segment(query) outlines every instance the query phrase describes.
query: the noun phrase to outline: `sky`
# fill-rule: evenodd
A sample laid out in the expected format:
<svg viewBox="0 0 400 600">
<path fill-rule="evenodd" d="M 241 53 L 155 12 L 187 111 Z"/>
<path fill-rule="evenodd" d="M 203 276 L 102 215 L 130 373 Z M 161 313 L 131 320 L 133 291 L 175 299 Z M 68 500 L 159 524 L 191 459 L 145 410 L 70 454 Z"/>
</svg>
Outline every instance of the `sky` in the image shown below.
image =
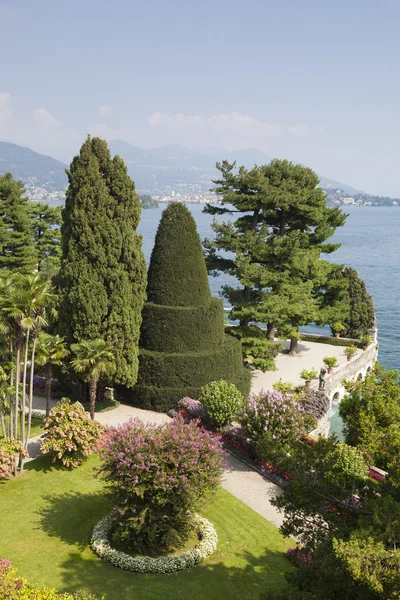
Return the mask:
<svg viewBox="0 0 400 600">
<path fill-rule="evenodd" d="M 214 148 L 232 150 L 255 147 L 271 156 L 300 162 L 327 176 L 371 193 L 400 197 L 399 161 L 400 157 L 400 0 L 200 0 L 0 0 L 0 140 L 18 143 L 68 162 L 75 155 L 88 132 L 109 139 L 120 138 L 144 149 L 178 143 L 197 150 Z"/>
</svg>

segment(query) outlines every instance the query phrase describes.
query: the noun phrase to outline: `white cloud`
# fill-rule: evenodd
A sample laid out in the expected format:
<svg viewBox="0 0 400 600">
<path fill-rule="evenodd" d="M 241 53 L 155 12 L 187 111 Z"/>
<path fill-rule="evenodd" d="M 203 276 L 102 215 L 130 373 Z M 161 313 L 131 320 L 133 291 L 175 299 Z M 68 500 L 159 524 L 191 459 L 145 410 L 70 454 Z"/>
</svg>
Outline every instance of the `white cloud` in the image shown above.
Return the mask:
<svg viewBox="0 0 400 600">
<path fill-rule="evenodd" d="M 103 116 L 107 116 L 111 114 L 112 112 L 112 107 L 108 104 L 101 104 L 99 108 L 99 114 Z"/>
<path fill-rule="evenodd" d="M 219 132 L 225 135 L 242 135 L 259 138 L 265 138 L 278 135 L 288 134 L 305 136 L 309 134 L 309 128 L 304 124 L 288 125 L 277 122 L 265 122 L 249 115 L 236 112 L 225 114 L 223 113 L 207 117 L 199 115 L 186 115 L 182 113 L 174 114 L 156 112 L 149 115 L 148 120 L 150 127 L 162 127 L 172 130 L 188 128 L 211 131 L 215 133 Z"/>
<path fill-rule="evenodd" d="M 0 123 L 4 123 L 9 120 L 10 120 L 12 116 L 11 103 L 11 95 L 7 92 L 1 92 L 0 95 Z"/>
<path fill-rule="evenodd" d="M 45 130 L 59 127 L 60 125 L 59 121 L 53 116 L 50 112 L 43 108 L 39 108 L 34 110 L 34 114 L 36 121 L 42 129 L 46 129 Z"/>
</svg>

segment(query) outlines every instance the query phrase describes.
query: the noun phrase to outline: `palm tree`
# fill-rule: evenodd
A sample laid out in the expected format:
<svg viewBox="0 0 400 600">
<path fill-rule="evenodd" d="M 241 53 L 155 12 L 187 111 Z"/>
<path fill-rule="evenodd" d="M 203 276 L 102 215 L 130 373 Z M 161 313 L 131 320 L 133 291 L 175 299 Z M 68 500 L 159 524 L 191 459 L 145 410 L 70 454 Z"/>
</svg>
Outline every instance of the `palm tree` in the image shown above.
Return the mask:
<svg viewBox="0 0 400 600">
<path fill-rule="evenodd" d="M 8 396 L 9 388 L 8 381 L 8 376 L 4 369 L 0 365 L 0 423 L 4 438 L 6 439 L 8 438 L 8 434 L 5 419 L 6 410 L 9 408 L 8 403 Z"/>
<path fill-rule="evenodd" d="M 50 412 L 52 376 L 52 366 L 61 364 L 63 359 L 67 357 L 69 353 L 68 349 L 66 347 L 64 339 L 58 335 L 52 335 L 45 332 L 39 333 L 37 349 L 37 356 L 36 360 L 37 364 L 45 366 L 46 386 L 47 397 L 46 402 L 46 417 L 48 417 Z"/>
<path fill-rule="evenodd" d="M 90 417 L 94 421 L 94 415 L 98 381 L 102 375 L 111 374 L 114 367 L 114 357 L 113 348 L 104 340 L 98 338 L 93 340 L 83 341 L 71 345 L 72 350 L 76 356 L 71 362 L 71 365 L 77 373 L 83 373 L 86 381 L 90 382 Z"/>
</svg>

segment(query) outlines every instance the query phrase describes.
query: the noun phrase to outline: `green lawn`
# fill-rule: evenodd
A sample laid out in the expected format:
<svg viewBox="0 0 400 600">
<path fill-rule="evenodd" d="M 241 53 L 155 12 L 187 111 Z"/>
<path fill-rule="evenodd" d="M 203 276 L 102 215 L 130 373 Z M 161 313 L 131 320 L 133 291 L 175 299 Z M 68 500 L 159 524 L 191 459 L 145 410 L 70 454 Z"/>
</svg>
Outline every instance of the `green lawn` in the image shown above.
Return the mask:
<svg viewBox="0 0 400 600">
<path fill-rule="evenodd" d="M 0 512 L 3 516 L 0 522 L 0 558 L 7 558 L 31 583 L 44 584 L 65 591 L 84 589 L 108 600 L 176 600 L 180 598 L 194 600 L 244 600 L 257 599 L 260 593 L 279 588 L 285 584 L 283 573 L 291 567 L 283 554 L 291 542 L 282 538 L 276 528 L 224 490 L 220 489 L 217 495 L 204 512 L 217 529 L 219 540 L 217 552 L 192 570 L 171 575 L 140 575 L 123 572 L 100 561 L 91 551 L 88 545 L 93 527 L 102 515 L 110 511 L 108 501 L 103 495 L 101 482 L 93 478 L 93 467 L 98 464 L 98 456 L 92 456 L 84 465 L 73 471 L 62 470 L 51 466 L 47 456 L 26 464 L 27 471 L 23 476 L 0 483 Z"/>
<path fill-rule="evenodd" d="M 30 437 L 34 437 L 43 433 L 43 427 L 44 425 L 43 420 L 32 418 L 31 425 L 31 430 Z M 0 427 L 0 438 L 2 438 L 3 437 L 1 429 L 1 425 Z M 6 420 L 6 425 L 7 423 L 7 418 Z"/>
</svg>

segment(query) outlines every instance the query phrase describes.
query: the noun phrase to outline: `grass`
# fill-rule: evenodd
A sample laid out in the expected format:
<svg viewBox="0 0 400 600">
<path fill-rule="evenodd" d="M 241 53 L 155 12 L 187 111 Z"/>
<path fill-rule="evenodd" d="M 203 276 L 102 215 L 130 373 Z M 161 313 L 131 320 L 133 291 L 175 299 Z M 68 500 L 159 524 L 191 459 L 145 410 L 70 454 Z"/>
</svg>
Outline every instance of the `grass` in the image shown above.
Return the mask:
<svg viewBox="0 0 400 600">
<path fill-rule="evenodd" d="M 26 464 L 27 470 L 23 476 L 0 483 L 0 513 L 3 517 L 0 522 L 0 558 L 8 558 L 22 575 L 32 583 L 54 587 L 61 591 L 86 590 L 110 600 L 174 600 L 178 598 L 205 599 L 253 600 L 258 598 L 261 592 L 266 594 L 285 585 L 284 572 L 291 568 L 284 554 L 291 542 L 283 538 L 275 527 L 227 492 L 221 489 L 203 512 L 217 528 L 219 539 L 217 552 L 192 570 L 171 575 L 141 575 L 123 572 L 99 560 L 91 551 L 88 545 L 93 527 L 101 517 L 109 512 L 110 507 L 101 482 L 93 477 L 93 469 L 98 463 L 98 457 L 94 455 L 82 466 L 72 471 L 60 469 L 51 465 L 47 456 Z"/>
<path fill-rule="evenodd" d="M 33 417 L 32 416 L 30 437 L 34 437 L 43 433 L 43 429 L 44 425 L 43 420 Z M 2 432 L 0 426 L 0 438 L 3 438 Z M 6 425 L 8 425 L 8 421 L 6 417 Z M 26 419 L 26 423 L 27 425 L 27 421 Z"/>
</svg>

